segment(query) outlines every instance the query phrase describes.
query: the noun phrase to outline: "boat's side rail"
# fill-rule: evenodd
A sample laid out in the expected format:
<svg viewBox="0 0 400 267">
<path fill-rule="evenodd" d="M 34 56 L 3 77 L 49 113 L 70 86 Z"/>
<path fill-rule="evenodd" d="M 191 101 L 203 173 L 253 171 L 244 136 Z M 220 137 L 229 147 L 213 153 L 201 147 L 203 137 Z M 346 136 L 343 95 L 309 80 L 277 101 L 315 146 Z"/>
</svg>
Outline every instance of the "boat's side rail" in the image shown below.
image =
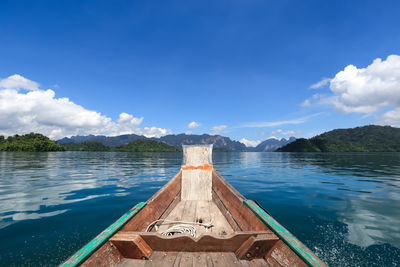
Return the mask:
<svg viewBox="0 0 400 267">
<path fill-rule="evenodd" d="M 285 228 L 280 224 L 271 216 L 263 209 L 253 201 L 246 199 L 243 203 L 256 214 L 265 224 L 269 226 L 269 228 L 301 258 L 307 265 L 312 266 L 326 266 L 326 264 L 319 259 L 314 253 L 303 244 Z"/>
<path fill-rule="evenodd" d="M 179 196 L 181 179 L 181 172 L 178 172 L 177 175 L 166 184 L 146 202 L 141 202 L 134 207 L 92 240 L 60 266 L 77 266 L 83 263 L 87 264 L 88 262 L 93 265 L 95 262 L 104 260 L 102 257 L 103 250 L 109 250 L 108 253 L 113 254 L 109 251 L 113 249 L 107 242 L 109 238 L 119 231 L 145 231 L 146 227 L 153 221 L 163 215 L 167 210 L 167 209 L 176 197 Z M 130 220 L 134 217 L 134 220 Z"/>
<path fill-rule="evenodd" d="M 241 231 L 249 231 L 253 230 L 262 231 L 272 231 L 283 241 L 277 242 L 276 247 L 272 249 L 270 255 L 266 255 L 266 259 L 272 255 L 272 251 L 276 255 L 284 253 L 286 260 L 297 262 L 300 260 L 309 266 L 327 266 L 318 257 L 287 230 L 275 220 L 264 210 L 253 201 L 246 199 L 229 184 L 219 173 L 214 170 L 213 173 L 213 190 L 215 193 L 215 198 L 214 200 L 216 203 L 221 202 L 222 208 L 227 210 L 228 212 L 223 213 L 227 218 L 231 225 L 236 225 L 229 221 L 233 219 Z M 228 218 L 232 215 L 232 219 Z"/>
</svg>

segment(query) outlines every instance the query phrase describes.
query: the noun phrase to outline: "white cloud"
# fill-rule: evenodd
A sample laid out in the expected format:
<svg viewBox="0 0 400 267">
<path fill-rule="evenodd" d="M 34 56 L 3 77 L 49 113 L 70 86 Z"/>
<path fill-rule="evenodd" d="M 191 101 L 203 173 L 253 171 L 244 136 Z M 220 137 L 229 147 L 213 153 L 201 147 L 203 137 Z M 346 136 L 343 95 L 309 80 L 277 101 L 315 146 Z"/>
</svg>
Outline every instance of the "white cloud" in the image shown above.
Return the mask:
<svg viewBox="0 0 400 267">
<path fill-rule="evenodd" d="M 302 107 L 306 107 L 310 106 L 311 102 L 309 99 L 307 99 L 303 101 L 300 105 Z"/>
<path fill-rule="evenodd" d="M 193 121 L 187 125 L 188 128 L 193 129 L 197 128 L 201 125 L 200 124 L 194 121 Z"/>
<path fill-rule="evenodd" d="M 141 134 L 150 137 L 157 137 L 170 133 L 170 130 L 154 127 L 134 128 L 142 123 L 143 118 L 135 118 L 132 114 L 121 113 L 118 120 L 114 121 L 110 118 L 96 111 L 88 110 L 66 98 L 56 98 L 54 90 L 48 89 L 46 90 L 40 89 L 38 84 L 19 75 L 12 75 L 7 78 L 0 80 L 0 134 L 7 135 L 21 134 L 31 132 L 38 132 L 46 135 L 54 139 L 60 138 L 64 136 L 92 134 L 117 135 L 127 133 Z"/>
<path fill-rule="evenodd" d="M 246 145 L 246 147 L 255 147 L 263 141 L 259 140 L 250 140 L 243 138 L 239 141 L 242 143 Z"/>
<path fill-rule="evenodd" d="M 281 129 L 278 129 L 276 130 L 271 133 L 272 136 L 277 135 L 284 135 L 288 136 L 290 135 L 292 136 L 297 134 L 300 132 L 293 131 L 291 130 L 285 131 Z"/>
<path fill-rule="evenodd" d="M 142 123 L 143 119 L 143 117 L 139 118 L 132 117 L 134 116 L 132 115 L 124 112 L 119 115 L 118 123 L 125 124 L 134 126 L 138 126 Z"/>
<path fill-rule="evenodd" d="M 225 125 L 218 125 L 220 126 L 216 126 L 212 127 L 212 133 L 215 134 L 220 134 L 228 127 Z"/>
<path fill-rule="evenodd" d="M 379 58 L 374 60 L 373 63 L 365 68 L 358 68 L 352 65 L 347 66 L 344 70 L 337 73 L 330 83 L 330 88 L 336 97 L 333 100 L 334 105 L 341 111 L 347 113 L 353 112 L 370 113 L 378 110 L 380 107 L 391 106 L 400 107 L 400 56 L 392 55 L 383 61 Z"/>
<path fill-rule="evenodd" d="M 7 78 L 0 80 L 0 89 L 14 89 L 18 90 L 19 89 L 23 89 L 27 90 L 34 91 L 39 89 L 39 84 L 35 82 L 25 78 L 22 76 L 17 74 L 13 74 L 15 75 L 12 75 Z"/>
<path fill-rule="evenodd" d="M 384 60 L 377 58 L 370 65 L 365 68 L 358 68 L 353 65 L 348 65 L 341 71 L 336 74 L 334 78 L 329 80 L 329 87 L 332 94 L 328 96 L 318 96 L 308 100 L 308 103 L 313 100 L 319 104 L 331 104 L 339 111 L 345 113 L 360 113 L 369 114 L 381 111 L 388 108 L 392 109 L 381 115 L 376 116 L 383 123 L 398 126 L 400 125 L 399 121 L 400 95 L 400 56 L 396 55 L 390 55 Z M 304 105 L 308 104 L 305 100 Z"/>
<path fill-rule="evenodd" d="M 258 128 L 265 127 L 273 127 L 285 125 L 294 124 L 301 124 L 306 122 L 311 118 L 319 115 L 323 113 L 317 113 L 311 115 L 295 119 L 289 120 L 278 121 L 270 122 L 257 122 L 249 123 L 236 127 L 239 128 L 247 128 L 260 127 Z"/>
<path fill-rule="evenodd" d="M 380 121 L 382 124 L 386 125 L 390 125 L 400 127 L 400 108 L 396 108 L 392 110 L 385 113 L 381 115 L 376 116 Z"/>
<path fill-rule="evenodd" d="M 316 83 L 311 85 L 310 88 L 311 89 L 317 89 L 323 87 L 328 84 L 330 84 L 328 83 L 332 80 L 329 78 L 323 78 L 322 80 Z"/>
</svg>

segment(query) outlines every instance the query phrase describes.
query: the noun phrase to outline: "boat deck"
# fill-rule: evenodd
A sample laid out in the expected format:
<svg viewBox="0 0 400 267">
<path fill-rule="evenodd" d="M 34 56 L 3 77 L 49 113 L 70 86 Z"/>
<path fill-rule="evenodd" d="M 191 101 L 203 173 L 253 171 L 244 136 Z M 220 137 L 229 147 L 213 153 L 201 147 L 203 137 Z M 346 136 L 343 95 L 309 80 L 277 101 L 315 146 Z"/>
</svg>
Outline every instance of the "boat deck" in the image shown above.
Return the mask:
<svg viewBox="0 0 400 267">
<path fill-rule="evenodd" d="M 210 160 L 211 147 L 195 146 L 185 149 L 193 154 L 187 153 L 180 172 L 146 202 L 139 203 L 70 258 L 64 266 L 118 266 L 226 266 L 327 266 L 252 200 L 246 199 L 214 170 Z"/>
<path fill-rule="evenodd" d="M 199 225 L 193 225 L 196 229 L 196 236 L 194 237 L 199 237 L 203 234 L 208 234 L 218 236 L 225 236 L 234 233 L 234 231 L 220 210 L 213 201 L 186 200 L 178 202 L 174 208 L 165 218 L 165 220 L 174 221 L 198 222 L 205 223 L 212 223 L 212 227 L 208 229 L 206 227 Z M 157 232 L 160 233 L 166 231 L 170 227 L 180 223 L 172 224 L 169 223 L 159 224 Z"/>
<path fill-rule="evenodd" d="M 235 253 L 236 248 L 229 252 L 229 247 L 238 247 L 251 235 L 256 236 L 256 233 L 250 233 L 238 232 L 233 229 L 223 214 L 214 201 L 192 200 L 179 200 L 172 204 L 169 210 L 165 212 L 162 217 L 162 222 L 156 223 L 157 227 L 152 227 L 149 233 L 140 233 L 141 237 L 152 247 L 153 251 L 150 257 L 146 260 L 126 258 L 122 259 L 116 266 L 120 267 L 141 266 L 200 266 L 204 267 L 225 266 L 269 266 L 268 262 L 262 258 L 247 260 L 240 260 Z M 189 233 L 173 235 L 175 237 L 162 237 L 161 233 L 173 226 L 181 223 L 172 223 L 167 221 L 180 221 L 191 222 L 210 223 L 214 226 L 208 229 L 200 225 L 193 225 L 196 229 L 195 237 L 190 237 Z M 131 232 L 125 232 L 118 235 L 111 240 L 133 240 L 137 233 Z M 268 236 L 272 243 L 276 241 L 275 236 L 269 232 L 259 232 Z M 211 251 L 195 251 L 204 249 L 208 250 L 216 245 L 214 244 L 219 244 L 217 249 L 223 250 L 219 252 Z M 168 242 L 177 238 L 181 241 Z"/>
<path fill-rule="evenodd" d="M 141 260 L 127 259 L 122 260 L 117 266 L 120 267 L 131 267 L 135 266 L 156 267 L 172 267 L 179 266 L 186 267 L 192 266 L 199 267 L 232 266 L 271 266 L 263 259 L 255 259 L 251 261 L 243 260 L 238 260 L 233 252 L 186 252 L 154 252 L 149 260 L 145 261 Z"/>
</svg>

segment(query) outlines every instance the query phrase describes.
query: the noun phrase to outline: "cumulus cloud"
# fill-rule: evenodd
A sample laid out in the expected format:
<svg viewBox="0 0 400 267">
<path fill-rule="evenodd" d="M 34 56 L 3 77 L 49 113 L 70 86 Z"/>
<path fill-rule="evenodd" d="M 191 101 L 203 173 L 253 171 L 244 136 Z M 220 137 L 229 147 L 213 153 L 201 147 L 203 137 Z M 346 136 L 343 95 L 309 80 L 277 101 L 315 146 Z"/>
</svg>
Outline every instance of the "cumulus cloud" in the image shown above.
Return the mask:
<svg viewBox="0 0 400 267">
<path fill-rule="evenodd" d="M 201 125 L 200 124 L 194 121 L 193 121 L 187 125 L 188 128 L 193 129 L 197 128 Z"/>
<path fill-rule="evenodd" d="M 337 73 L 330 83 L 330 88 L 336 97 L 333 101 L 334 105 L 340 110 L 346 113 L 355 112 L 366 113 L 370 113 L 375 111 L 382 107 L 389 106 L 400 107 L 400 56 L 392 55 L 383 61 L 379 58 L 374 60 L 373 63 L 365 68 L 358 68 L 352 65 L 347 66 L 344 70 Z"/>
<path fill-rule="evenodd" d="M 212 127 L 212 133 L 215 134 L 221 134 L 225 129 L 226 131 L 227 126 L 225 125 L 218 125 L 220 126 L 216 126 Z"/>
<path fill-rule="evenodd" d="M 135 126 L 137 126 L 141 124 L 143 120 L 143 117 L 139 118 L 132 117 L 134 116 L 132 115 L 124 112 L 119 115 L 118 123 L 130 125 Z"/>
<path fill-rule="evenodd" d="M 245 147 L 255 147 L 263 141 L 259 140 L 250 140 L 243 138 L 239 141 L 242 143 L 245 145 L 247 146 Z"/>
<path fill-rule="evenodd" d="M 322 104 L 331 104 L 339 111 L 345 113 L 360 113 L 369 114 L 381 111 L 385 107 L 386 113 L 377 116 L 382 122 L 392 125 L 399 126 L 400 90 L 400 56 L 396 55 L 390 55 L 384 60 L 377 58 L 368 66 L 364 68 L 358 68 L 353 65 L 348 65 L 333 78 L 328 81 L 331 94 L 327 96 L 313 96 L 313 98 L 305 101 L 303 106 L 307 106 L 311 102 Z"/>
<path fill-rule="evenodd" d="M 16 75 L 12 75 L 7 78 L 0 80 L 0 89 L 17 89 L 15 90 L 22 89 L 34 91 L 39 89 L 39 84 L 35 82 L 25 78 L 21 75 L 15 74 Z"/>
<path fill-rule="evenodd" d="M 380 121 L 382 124 L 387 125 L 391 125 L 395 126 L 400 127 L 400 108 L 396 108 L 394 109 L 389 111 L 381 115 L 376 116 Z"/>
<path fill-rule="evenodd" d="M 132 133 L 144 135 L 148 137 L 157 137 L 170 133 L 170 131 L 165 129 L 154 127 L 136 128 L 143 120 L 143 118 L 137 118 L 130 114 L 124 112 L 120 114 L 119 119 L 115 121 L 99 112 L 86 109 L 83 106 L 76 104 L 67 98 L 56 98 L 54 90 L 48 89 L 46 90 L 40 89 L 39 84 L 19 75 L 13 75 L 0 80 L 0 135 L 8 135 L 21 134 L 31 132 L 38 132 L 46 135 L 54 139 L 64 137 L 62 136 L 93 134 L 115 135 Z"/>
</svg>

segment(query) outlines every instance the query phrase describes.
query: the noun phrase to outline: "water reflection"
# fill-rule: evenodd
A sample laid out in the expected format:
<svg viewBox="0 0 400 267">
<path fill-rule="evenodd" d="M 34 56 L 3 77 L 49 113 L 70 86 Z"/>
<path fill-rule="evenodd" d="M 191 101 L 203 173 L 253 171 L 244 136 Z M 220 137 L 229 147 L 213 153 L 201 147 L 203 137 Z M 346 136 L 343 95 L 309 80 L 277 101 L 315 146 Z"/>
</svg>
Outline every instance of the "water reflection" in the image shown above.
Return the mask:
<svg viewBox="0 0 400 267">
<path fill-rule="evenodd" d="M 116 153 L 76 152 L 24 153 L 1 152 L 0 157 L 0 229 L 8 226 L 17 221 L 54 216 L 66 212 L 68 209 L 62 209 L 58 206 L 111 195 L 122 196 L 127 195 L 130 188 L 137 186 L 143 182 L 143 176 L 148 182 L 165 181 L 170 178 L 168 168 L 176 169 L 179 167 L 180 155 L 176 154 L 175 157 L 166 158 L 162 154 L 152 153 Z M 105 192 L 96 189 L 109 187 Z"/>
<path fill-rule="evenodd" d="M 291 201 L 300 201 L 298 208 L 310 207 L 316 211 L 325 209 L 334 214 L 337 221 L 344 223 L 348 227 L 344 238 L 350 243 L 362 247 L 367 247 L 372 245 L 388 243 L 400 249 L 400 153 L 394 153 L 297 153 L 242 153 L 239 158 L 233 154 L 226 154 L 215 157 L 216 168 L 221 167 L 221 172 L 244 193 L 253 198 L 265 199 L 267 194 L 279 197 L 281 201 L 273 205 L 279 206 L 292 205 Z"/>
</svg>

